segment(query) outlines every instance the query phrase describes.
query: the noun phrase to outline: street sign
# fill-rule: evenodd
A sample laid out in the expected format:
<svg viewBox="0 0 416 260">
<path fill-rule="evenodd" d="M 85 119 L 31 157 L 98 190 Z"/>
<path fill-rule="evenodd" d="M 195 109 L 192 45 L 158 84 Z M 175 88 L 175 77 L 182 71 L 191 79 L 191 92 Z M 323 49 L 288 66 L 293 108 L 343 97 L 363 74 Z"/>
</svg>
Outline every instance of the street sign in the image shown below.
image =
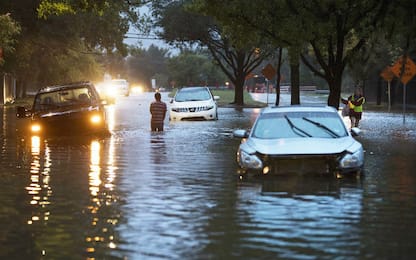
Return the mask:
<svg viewBox="0 0 416 260">
<path fill-rule="evenodd" d="M 262 73 L 268 80 L 272 80 L 276 74 L 276 70 L 270 63 L 268 64 L 267 64 L 265 68 L 262 69 Z"/>
<path fill-rule="evenodd" d="M 390 66 L 387 66 L 380 74 L 380 75 L 384 80 L 389 82 L 393 80 L 394 76 L 394 73 L 392 71 Z"/>
<path fill-rule="evenodd" d="M 391 69 L 394 74 L 401 79 L 401 81 L 403 84 L 403 124 L 405 124 L 406 104 L 406 86 L 409 81 L 416 75 L 416 66 L 412 60 L 407 56 L 401 56 L 392 67 Z M 401 71 L 404 71 L 403 75 L 402 75 Z"/>
<path fill-rule="evenodd" d="M 416 66 L 414 62 L 410 59 L 410 57 L 405 56 L 401 56 L 391 68 L 391 71 L 399 78 L 400 78 L 402 83 L 406 85 L 416 74 Z M 403 76 L 401 73 L 403 67 L 403 63 L 405 63 Z"/>
</svg>

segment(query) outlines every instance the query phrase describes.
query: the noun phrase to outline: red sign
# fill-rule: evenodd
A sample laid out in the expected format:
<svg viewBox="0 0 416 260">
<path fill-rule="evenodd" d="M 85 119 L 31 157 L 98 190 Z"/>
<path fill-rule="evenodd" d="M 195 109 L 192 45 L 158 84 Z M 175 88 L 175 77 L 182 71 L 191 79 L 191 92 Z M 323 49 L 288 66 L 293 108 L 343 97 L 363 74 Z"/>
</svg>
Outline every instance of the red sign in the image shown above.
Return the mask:
<svg viewBox="0 0 416 260">
<path fill-rule="evenodd" d="M 262 69 L 262 73 L 268 80 L 272 80 L 276 74 L 276 71 L 273 66 L 269 63 L 270 64 L 267 64 L 265 68 Z"/>
<path fill-rule="evenodd" d="M 394 77 L 394 73 L 392 71 L 390 66 L 389 66 L 385 68 L 380 74 L 381 77 L 386 81 L 391 82 Z"/>
<path fill-rule="evenodd" d="M 401 56 L 391 68 L 391 71 L 399 78 L 400 78 L 402 83 L 406 85 L 416 74 L 416 66 L 414 62 L 410 59 L 410 57 L 405 56 Z M 403 75 L 401 75 L 402 70 L 404 71 Z M 404 69 L 403 67 L 404 64 Z"/>
</svg>

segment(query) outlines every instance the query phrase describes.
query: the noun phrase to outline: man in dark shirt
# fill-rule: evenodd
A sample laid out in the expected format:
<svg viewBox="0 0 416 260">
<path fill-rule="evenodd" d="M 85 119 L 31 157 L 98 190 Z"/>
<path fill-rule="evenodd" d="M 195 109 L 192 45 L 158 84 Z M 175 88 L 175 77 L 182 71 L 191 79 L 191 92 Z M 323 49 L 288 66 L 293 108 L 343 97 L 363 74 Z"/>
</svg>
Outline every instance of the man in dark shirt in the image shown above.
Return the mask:
<svg viewBox="0 0 416 260">
<path fill-rule="evenodd" d="M 151 103 L 150 107 L 151 119 L 151 130 L 154 131 L 163 131 L 164 122 L 165 116 L 167 109 L 166 103 L 162 102 L 161 99 L 161 94 L 157 91 L 154 96 L 155 97 L 155 101 Z"/>
</svg>

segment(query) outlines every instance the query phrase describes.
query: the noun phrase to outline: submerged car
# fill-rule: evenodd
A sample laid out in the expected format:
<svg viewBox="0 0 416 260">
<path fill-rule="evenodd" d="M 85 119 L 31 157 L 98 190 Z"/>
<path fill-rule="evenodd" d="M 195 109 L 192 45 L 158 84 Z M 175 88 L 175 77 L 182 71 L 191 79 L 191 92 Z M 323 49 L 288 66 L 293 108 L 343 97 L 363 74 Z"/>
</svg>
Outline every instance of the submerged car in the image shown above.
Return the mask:
<svg viewBox="0 0 416 260">
<path fill-rule="evenodd" d="M 93 84 L 86 82 L 79 82 L 66 85 L 51 86 L 40 89 L 35 96 L 32 108 L 28 110 L 23 107 L 17 107 L 17 118 L 24 118 L 30 117 L 30 125 L 29 130 L 32 135 L 64 135 L 83 134 L 87 135 L 92 134 L 109 134 L 105 114 L 105 109 Z"/>
<path fill-rule="evenodd" d="M 213 95 L 208 87 L 186 87 L 177 91 L 176 95 L 171 101 L 170 111 L 169 114 L 170 120 L 180 121 L 181 120 L 218 120 L 217 105 L 216 101 L 220 98 Z"/>
<path fill-rule="evenodd" d="M 332 174 L 337 177 L 348 175 L 362 176 L 364 161 L 364 154 L 362 145 L 355 139 L 347 128 L 337 110 L 331 107 L 295 106 L 265 108 L 257 118 L 251 130 L 235 130 L 233 136 L 243 138 L 237 152 L 237 162 L 242 173 L 252 172 L 266 175 L 293 174 Z M 355 129 L 350 130 L 355 133 Z"/>
</svg>

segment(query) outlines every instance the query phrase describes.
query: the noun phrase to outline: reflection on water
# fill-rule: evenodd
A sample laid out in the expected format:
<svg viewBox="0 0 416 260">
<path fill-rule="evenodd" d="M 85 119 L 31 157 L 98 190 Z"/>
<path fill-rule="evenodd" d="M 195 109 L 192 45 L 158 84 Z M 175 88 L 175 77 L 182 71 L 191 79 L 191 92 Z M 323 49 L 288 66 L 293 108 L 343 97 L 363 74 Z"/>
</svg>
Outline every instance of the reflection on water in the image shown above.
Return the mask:
<svg viewBox="0 0 416 260">
<path fill-rule="evenodd" d="M 41 150 L 41 138 L 37 136 L 33 136 L 31 139 L 31 157 L 32 159 L 30 171 L 30 184 L 26 188 L 28 194 L 31 198 L 29 204 L 33 206 L 32 215 L 26 223 L 30 225 L 35 222 L 40 221 L 44 224 L 49 220 L 50 212 L 48 207 L 50 203 L 50 198 L 53 192 L 50 183 L 50 171 L 51 163 L 50 150 L 47 142 L 42 143 L 44 146 Z M 40 151 L 44 151 L 42 155 Z"/>
<path fill-rule="evenodd" d="M 91 218 L 91 230 L 96 230 L 96 232 L 87 235 L 85 239 L 88 245 L 85 252 L 92 253 L 96 252 L 96 247 L 107 247 L 110 249 L 114 249 L 117 247 L 115 239 L 114 227 L 118 224 L 119 219 L 119 215 L 107 215 L 107 213 L 102 214 L 102 212 L 111 207 L 118 202 L 118 197 L 113 194 L 115 186 L 114 182 L 116 177 L 114 162 L 114 141 L 112 137 L 110 140 L 108 155 L 108 160 L 103 160 L 106 158 L 101 158 L 102 154 L 102 145 L 99 141 L 95 140 L 92 141 L 90 147 L 90 169 L 89 176 L 90 204 L 88 207 Z M 104 169 L 101 168 L 105 165 Z M 107 171 L 101 171 L 107 169 Z"/>
<path fill-rule="evenodd" d="M 123 99 L 109 110 L 113 117 L 112 137 L 101 140 L 89 138 L 62 139 L 22 138 L 15 136 L 14 122 L 8 114 L 6 123 L 2 123 L 0 177 L 0 259 L 250 259 L 359 259 L 363 258 L 406 259 L 415 256 L 416 229 L 414 223 L 416 212 L 416 178 L 415 173 L 416 117 L 408 117 L 404 128 L 400 116 L 366 111 L 362 124 L 363 135 L 358 137 L 365 147 L 365 178 L 358 181 L 354 179 L 335 179 L 326 177 L 284 176 L 273 178 L 249 178 L 241 182 L 236 176 L 235 154 L 240 140 L 232 137 L 232 131 L 237 128 L 248 129 L 260 111 L 255 109 L 242 109 L 220 108 L 218 122 L 167 122 L 166 132 L 150 133 L 148 105 L 154 99 L 150 92 L 148 96 L 133 96 Z"/>
</svg>

